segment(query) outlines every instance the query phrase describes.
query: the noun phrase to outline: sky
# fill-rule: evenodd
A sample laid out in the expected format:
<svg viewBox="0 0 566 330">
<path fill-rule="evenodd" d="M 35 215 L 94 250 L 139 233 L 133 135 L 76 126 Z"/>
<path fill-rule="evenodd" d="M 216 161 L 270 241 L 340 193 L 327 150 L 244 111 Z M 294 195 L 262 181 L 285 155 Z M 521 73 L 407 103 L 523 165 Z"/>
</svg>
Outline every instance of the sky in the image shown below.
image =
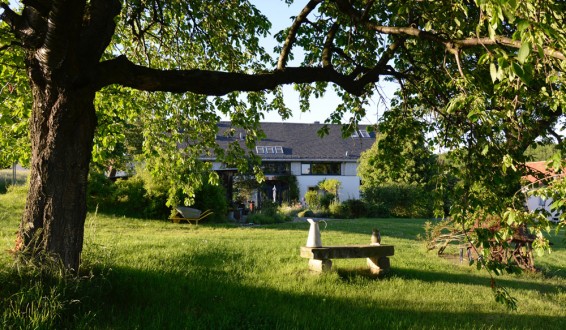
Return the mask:
<svg viewBox="0 0 566 330">
<path fill-rule="evenodd" d="M 299 94 L 294 90 L 292 85 L 287 85 L 283 87 L 283 93 L 287 107 L 293 111 L 292 117 L 285 122 L 310 123 L 317 121 L 324 122 L 341 101 L 339 97 L 333 92 L 331 86 L 323 98 L 319 99 L 311 98 L 310 112 L 301 112 L 299 106 Z M 282 0 L 250 0 L 272 23 L 271 35 L 263 40 L 263 47 L 268 51 L 272 51 L 277 44 L 274 39 L 274 35 L 281 30 L 291 25 L 292 21 L 291 17 L 298 15 L 306 3 L 304 0 L 296 0 L 293 4 L 289 6 Z M 364 124 L 375 124 L 389 104 L 389 100 L 393 95 L 398 86 L 393 83 L 384 82 L 381 87 L 381 90 L 386 99 L 386 105 L 376 99 L 366 111 L 367 115 L 361 123 Z M 264 122 L 281 122 L 282 118 L 275 112 L 270 112 L 265 114 Z M 288 63 L 288 66 L 299 65 L 301 56 L 295 51 L 295 60 Z M 350 117 L 345 117 L 342 122 L 347 122 Z M 278 58 L 278 54 L 273 53 L 274 58 Z"/>
</svg>

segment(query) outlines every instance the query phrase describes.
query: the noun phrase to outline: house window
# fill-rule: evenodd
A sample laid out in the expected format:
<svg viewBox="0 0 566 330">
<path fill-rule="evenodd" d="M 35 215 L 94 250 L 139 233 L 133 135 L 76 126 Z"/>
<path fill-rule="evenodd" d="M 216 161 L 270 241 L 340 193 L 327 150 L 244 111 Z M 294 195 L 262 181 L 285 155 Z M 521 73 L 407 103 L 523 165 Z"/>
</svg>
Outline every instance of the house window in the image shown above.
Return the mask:
<svg viewBox="0 0 566 330">
<path fill-rule="evenodd" d="M 302 169 L 301 173 L 304 175 L 341 175 L 341 163 L 321 162 L 314 162 L 310 163 L 302 163 Z"/>
<path fill-rule="evenodd" d="M 256 154 L 282 154 L 284 153 L 283 148 L 282 146 L 256 146 Z"/>
<path fill-rule="evenodd" d="M 359 132 L 361 137 L 364 138 L 370 138 L 370 134 L 366 131 L 368 130 L 360 130 Z"/>
<path fill-rule="evenodd" d="M 303 163 L 301 166 L 301 174 L 306 175 L 311 174 L 311 164 L 309 163 Z"/>
<path fill-rule="evenodd" d="M 262 162 L 262 170 L 264 174 L 269 174 L 282 175 L 291 173 L 290 168 L 290 163 L 286 162 Z"/>
</svg>

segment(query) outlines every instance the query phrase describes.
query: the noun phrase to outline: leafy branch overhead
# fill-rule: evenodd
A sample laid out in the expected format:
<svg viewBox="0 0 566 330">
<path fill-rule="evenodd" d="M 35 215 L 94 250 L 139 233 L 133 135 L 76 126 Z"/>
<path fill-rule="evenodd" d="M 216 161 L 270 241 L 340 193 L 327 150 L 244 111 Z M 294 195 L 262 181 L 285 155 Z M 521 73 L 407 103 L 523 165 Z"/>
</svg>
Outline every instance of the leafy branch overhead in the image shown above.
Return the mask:
<svg viewBox="0 0 566 330">
<path fill-rule="evenodd" d="M 45 72 L 57 70 L 67 60 L 76 55 L 83 62 L 88 62 L 91 71 L 85 84 L 96 90 L 108 85 L 116 84 L 149 91 L 192 92 L 209 95 L 221 95 L 235 91 L 260 91 L 291 83 L 332 82 L 354 95 L 362 95 L 369 85 L 379 81 L 381 76 L 391 76 L 399 79 L 411 77 L 411 70 L 399 70 L 392 67 L 393 61 L 409 49 L 408 40 L 414 39 L 413 43 L 427 42 L 452 55 L 460 73 L 464 75 L 461 60 L 463 50 L 470 48 L 484 48 L 490 57 L 500 52 L 509 56 L 512 49 L 518 49 L 517 62 L 524 63 L 532 48 L 536 50 L 542 62 L 550 64 L 552 59 L 565 60 L 562 50 L 563 37 L 558 39 L 542 38 L 536 35 L 549 31 L 555 36 L 560 31 L 540 18 L 539 22 L 530 20 L 537 8 L 528 9 L 529 5 L 510 2 L 498 8 L 489 3 L 454 3 L 437 8 L 420 1 L 397 4 L 384 4 L 373 1 L 320 1 L 309 1 L 288 29 L 275 69 L 269 70 L 262 65 L 256 70 L 239 66 L 227 71 L 194 69 L 184 70 L 165 69 L 155 61 L 143 64 L 134 64 L 126 54 L 119 54 L 125 45 L 114 44 L 115 51 L 107 54 L 108 60 L 98 62 L 115 32 L 114 17 L 121 16 L 135 41 L 142 44 L 146 51 L 157 42 L 159 47 L 164 47 L 187 28 L 192 36 L 200 32 L 205 43 L 214 37 L 200 25 L 209 24 L 201 11 L 206 8 L 170 4 L 162 1 L 132 2 L 125 12 L 120 13 L 121 7 L 120 1 L 93 1 L 87 6 L 85 2 L 78 1 L 28 1 L 23 12 L 17 15 L 7 4 L 0 4 L 4 10 L 2 17 L 25 48 L 30 50 Z M 305 45 L 305 37 L 321 48 L 311 51 L 317 58 L 309 57 L 308 65 L 288 68 L 287 63 L 293 47 Z M 264 18 L 250 5 L 248 15 L 241 18 L 253 25 L 255 20 Z M 504 26 L 495 31 L 494 26 L 515 22 L 519 25 L 517 30 Z M 205 46 L 207 52 L 215 52 L 219 46 L 210 44 Z M 248 45 L 250 52 L 261 50 L 257 43 Z M 218 63 L 214 69 L 227 69 L 228 63 Z M 433 17 L 435 11 L 449 11 L 438 17 Z M 181 37 L 179 43 L 193 41 Z M 314 11 L 315 21 L 307 19 Z M 445 21 L 447 15 L 453 16 L 453 21 Z M 80 39 L 73 31 L 80 32 Z M 552 11 L 555 17 L 559 11 Z"/>
<path fill-rule="evenodd" d="M 430 149 L 447 150 L 436 186 L 451 203 L 443 208 L 454 219 L 472 223 L 485 214 L 501 214 L 518 203 L 512 199 L 525 172 L 525 150 L 540 141 L 555 142 L 564 151 L 565 60 L 566 38 L 566 4 L 562 1 L 513 0 L 437 1 L 314 0 L 301 2 L 302 6 L 287 28 L 271 37 L 278 42 L 276 57 L 262 47 L 261 38 L 269 38 L 270 20 L 249 0 L 202 1 L 124 0 L 24 0 L 20 9 L 0 1 L 0 132 L 0 162 L 29 161 L 32 172 L 28 199 L 19 234 L 22 245 L 39 244 L 42 249 L 60 256 L 66 267 L 78 269 L 86 210 L 85 197 L 88 172 L 92 161 L 105 165 L 123 163 L 124 150 L 143 155 L 149 169 L 169 183 L 171 197 L 182 194 L 188 204 L 211 166 L 198 160 L 200 156 L 214 157 L 242 170 L 260 170 L 257 162 L 247 162 L 254 144 L 264 136 L 258 126 L 267 111 L 277 111 L 284 119 L 291 115 L 280 86 L 295 83 L 301 99 L 301 110 L 317 112 L 308 105 L 311 97 L 323 97 L 330 88 L 342 99 L 326 123 L 349 123 L 345 133 L 373 111 L 382 80 L 396 80 L 401 88 L 378 123 L 383 139 L 376 161 L 393 159 L 390 180 L 404 179 L 413 173 L 402 168 L 408 159 L 430 154 Z M 224 137 L 217 136 L 220 114 L 229 117 L 233 126 Z M 217 146 L 216 138 L 229 138 L 235 140 L 226 151 Z M 209 181 L 218 182 L 218 175 L 210 175 Z M 239 140 L 233 138 L 236 131 L 243 133 Z M 171 204 L 182 202 L 172 197 Z"/>
</svg>

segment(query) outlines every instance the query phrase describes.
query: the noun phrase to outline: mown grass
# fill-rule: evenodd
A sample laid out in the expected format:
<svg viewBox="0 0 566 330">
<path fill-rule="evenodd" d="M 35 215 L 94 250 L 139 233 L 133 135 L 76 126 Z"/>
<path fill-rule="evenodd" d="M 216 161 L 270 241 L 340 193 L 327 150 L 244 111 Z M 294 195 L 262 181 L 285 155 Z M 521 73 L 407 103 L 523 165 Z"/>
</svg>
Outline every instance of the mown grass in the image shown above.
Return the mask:
<svg viewBox="0 0 566 330">
<path fill-rule="evenodd" d="M 6 192 L 8 187 L 12 185 L 14 179 L 12 169 L 0 169 L 0 195 Z M 15 178 L 15 184 L 18 185 L 24 184 L 29 174 L 29 170 L 17 170 Z"/>
<path fill-rule="evenodd" d="M 494 301 L 489 278 L 485 273 L 428 252 L 415 237 L 423 231 L 424 220 L 385 219 L 331 220 L 326 228 L 322 225 L 322 238 L 324 245 L 369 243 L 371 228 L 380 227 L 384 244 L 395 244 L 395 256 L 391 257 L 392 272 L 378 278 L 369 273 L 363 259 L 334 260 L 334 272 L 316 276 L 307 270 L 307 260 L 299 257 L 299 247 L 306 242 L 308 223 L 293 223 L 256 227 L 202 224 L 197 227 L 163 222 L 90 214 L 87 220 L 81 279 L 61 282 L 48 276 L 34 282 L 32 275 L 15 271 L 10 267 L 11 259 L 5 252 L 1 256 L 0 295 L 5 310 L 0 327 L 48 328 L 147 329 L 365 329 L 374 328 L 397 329 L 563 329 L 566 322 L 566 248 L 561 236 L 553 239 L 555 252 L 537 259 L 537 264 L 545 269 L 545 273 L 504 276 L 497 278 L 519 301 L 518 311 L 510 312 Z M 12 248 L 23 193 L 0 195 L 0 243 L 3 251 Z M 43 297 L 45 304 L 28 307 L 30 320 L 5 315 L 22 307 L 18 305 L 35 297 Z"/>
</svg>

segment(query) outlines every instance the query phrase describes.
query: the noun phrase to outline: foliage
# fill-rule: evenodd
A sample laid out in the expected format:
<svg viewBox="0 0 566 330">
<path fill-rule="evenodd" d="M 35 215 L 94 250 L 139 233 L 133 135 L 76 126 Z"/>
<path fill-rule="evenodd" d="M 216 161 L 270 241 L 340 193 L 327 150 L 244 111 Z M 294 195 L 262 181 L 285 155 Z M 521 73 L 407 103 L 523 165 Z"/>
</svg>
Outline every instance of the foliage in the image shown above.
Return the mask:
<svg viewBox="0 0 566 330">
<path fill-rule="evenodd" d="M 379 132 L 391 132 L 378 134 L 375 142 L 372 147 L 361 154 L 358 163 L 358 174 L 362 181 L 361 191 L 378 186 L 392 183 L 415 184 L 426 186 L 431 184 L 438 169 L 436 158 L 431 151 L 425 136 L 427 127 L 425 123 L 410 116 L 412 112 L 402 107 L 396 107 L 385 113 L 379 126 Z"/>
<path fill-rule="evenodd" d="M 290 220 L 289 216 L 279 212 L 278 204 L 267 200 L 262 202 L 262 206 L 259 211 L 251 214 L 247 216 L 247 222 L 257 224 L 267 224 L 282 223 Z"/>
<path fill-rule="evenodd" d="M 11 43 L 12 39 L 9 30 L 6 25 L 0 23 L 0 45 L 4 46 L 8 44 L 7 50 L 1 50 L 0 57 L 0 169 L 8 168 L 14 164 L 18 163 L 27 167 L 30 159 L 31 151 L 28 133 L 28 121 L 31 111 L 31 92 L 23 63 L 24 53 L 22 49 L 16 45 Z"/>
<path fill-rule="evenodd" d="M 343 207 L 341 202 L 333 201 L 328 205 L 328 211 L 331 217 L 336 218 L 345 218 Z"/>
<path fill-rule="evenodd" d="M 528 147 L 525 152 L 525 156 L 531 161 L 546 161 L 552 158 L 552 157 L 557 151 L 557 145 L 553 144 L 540 144 L 536 144 Z"/>
<path fill-rule="evenodd" d="M 233 186 L 235 198 L 236 201 L 240 203 L 244 203 L 252 199 L 252 195 L 260 186 L 260 185 L 255 178 L 238 177 L 234 182 Z"/>
<path fill-rule="evenodd" d="M 361 200 L 357 199 L 347 199 L 349 200 L 342 201 L 341 205 L 342 209 L 342 213 L 345 218 L 357 218 L 366 217 L 368 214 L 367 206 L 365 202 Z"/>
<path fill-rule="evenodd" d="M 330 194 L 335 198 L 338 199 L 339 191 L 341 187 L 341 183 L 339 180 L 335 179 L 325 179 L 317 184 L 318 188 Z"/>
<path fill-rule="evenodd" d="M 294 204 L 281 203 L 283 204 L 278 207 L 278 212 L 288 217 L 293 217 L 297 216 L 299 212 L 303 211 L 303 209 L 302 205 L 298 203 Z"/>
<path fill-rule="evenodd" d="M 313 211 L 309 209 L 299 212 L 297 216 L 300 217 L 314 217 L 315 215 Z"/>
<path fill-rule="evenodd" d="M 336 197 L 334 194 L 325 192 L 318 191 L 318 204 L 320 209 L 324 210 L 328 210 L 330 204 L 336 201 Z"/>
<path fill-rule="evenodd" d="M 278 177 L 278 180 L 284 182 L 288 185 L 289 193 L 289 202 L 291 203 L 295 203 L 299 201 L 299 192 L 298 182 L 296 176 L 292 175 L 282 175 Z"/>
<path fill-rule="evenodd" d="M 206 183 L 195 192 L 195 200 L 194 207 L 203 211 L 208 210 L 213 210 L 214 214 L 209 217 L 210 221 L 215 222 L 226 222 L 226 215 L 228 211 L 228 203 L 225 190 L 222 186 L 210 184 Z"/>
<path fill-rule="evenodd" d="M 309 208 L 314 209 L 315 209 L 319 208 L 320 204 L 319 200 L 318 191 L 314 190 L 310 190 L 305 193 L 305 200 Z"/>
<path fill-rule="evenodd" d="M 139 172 L 127 179 L 119 179 L 114 183 L 103 174 L 95 170 L 91 171 L 89 178 L 88 204 L 90 209 L 96 209 L 102 213 L 106 213 L 136 217 L 147 218 L 165 218 L 170 213 L 165 204 L 166 200 L 165 189 L 156 187 L 156 185 L 142 168 L 138 167 Z"/>
<path fill-rule="evenodd" d="M 509 209 L 519 209 L 513 197 L 524 173 L 525 150 L 539 140 L 556 142 L 564 150 L 564 140 L 559 132 L 564 128 L 566 48 L 565 2 L 561 1 L 492 1 L 309 1 L 290 26 L 275 35 L 279 60 L 269 57 L 258 41 L 267 35 L 271 23 L 247 0 L 233 0 L 221 2 L 192 1 L 82 1 L 64 8 L 55 2 L 25 1 L 25 9 L 18 14 L 1 2 L 0 49 L 2 53 L 0 126 L 0 163 L 9 164 L 30 154 L 29 144 L 24 142 L 30 128 L 34 156 L 33 171 L 41 164 L 56 164 L 58 153 L 42 153 L 50 148 L 44 143 L 62 132 L 67 124 L 90 124 L 91 116 L 51 117 L 51 110 L 61 102 L 42 102 L 40 91 L 65 94 L 60 100 L 81 100 L 83 105 L 95 103 L 95 92 L 112 93 L 109 86 L 138 89 L 132 98 L 139 107 L 121 106 L 116 98 L 98 100 L 96 114 L 101 125 L 93 156 L 120 158 L 120 146 L 126 139 L 123 128 L 140 123 L 144 154 L 149 170 L 168 187 L 169 205 L 192 204 L 197 190 L 206 182 L 218 183 L 215 173 L 202 180 L 212 166 L 198 159 L 203 155 L 218 159 L 243 171 L 249 169 L 245 155 L 253 159 L 253 144 L 263 136 L 257 124 L 265 111 L 278 111 L 285 119 L 289 114 L 279 85 L 298 82 L 302 111 L 308 110 L 310 97 L 321 97 L 332 87 L 342 100 L 326 123 L 349 121 L 344 133 L 351 132 L 368 111 L 372 99 L 380 92 L 376 85 L 382 79 L 396 79 L 402 87 L 390 110 L 395 121 L 384 118 L 386 138 L 396 136 L 395 127 L 415 127 L 415 133 L 424 133 L 428 144 L 448 152 L 449 165 L 440 172 L 437 187 L 450 201 L 450 215 L 462 224 L 473 222 L 478 212 L 502 216 Z M 216 145 L 218 113 L 230 116 L 234 126 L 246 130 L 245 143 L 234 142 L 226 152 Z M 63 195 L 64 184 L 56 190 L 51 187 L 32 187 L 30 204 L 56 205 L 59 211 L 64 203 L 43 203 L 44 199 Z M 41 230 L 44 211 L 32 219 L 23 217 L 21 229 Z M 66 174 L 53 168 L 48 175 L 31 174 L 37 181 L 55 177 L 63 182 Z M 299 68 L 286 66 L 294 51 L 305 52 Z M 72 164 L 76 152 L 86 155 L 90 150 L 65 151 L 64 164 Z M 46 137 L 32 127 L 43 119 Z M 446 177 L 459 179 L 453 187 L 442 186 Z M 33 88 L 36 103 L 30 107 L 30 92 Z M 65 103 L 62 114 L 76 109 Z M 82 166 L 79 177 L 84 178 L 88 169 Z M 24 87 L 27 73 L 32 88 Z M 82 237 L 69 237 L 72 242 L 82 242 Z M 261 178 L 257 164 L 253 168 L 257 178 Z M 400 153 L 400 165 L 409 154 Z M 387 148 L 406 147 L 394 143 Z M 65 206 L 84 205 L 78 201 Z M 91 148 L 90 140 L 81 149 Z M 73 219 L 55 219 L 56 223 Z"/>
<path fill-rule="evenodd" d="M 371 213 L 373 216 L 388 217 L 424 218 L 432 216 L 433 206 L 433 201 L 430 197 L 430 193 L 426 191 L 419 185 L 401 184 L 392 183 L 370 188 L 366 188 L 363 193 L 363 198 L 367 203 L 371 205 Z"/>
</svg>

